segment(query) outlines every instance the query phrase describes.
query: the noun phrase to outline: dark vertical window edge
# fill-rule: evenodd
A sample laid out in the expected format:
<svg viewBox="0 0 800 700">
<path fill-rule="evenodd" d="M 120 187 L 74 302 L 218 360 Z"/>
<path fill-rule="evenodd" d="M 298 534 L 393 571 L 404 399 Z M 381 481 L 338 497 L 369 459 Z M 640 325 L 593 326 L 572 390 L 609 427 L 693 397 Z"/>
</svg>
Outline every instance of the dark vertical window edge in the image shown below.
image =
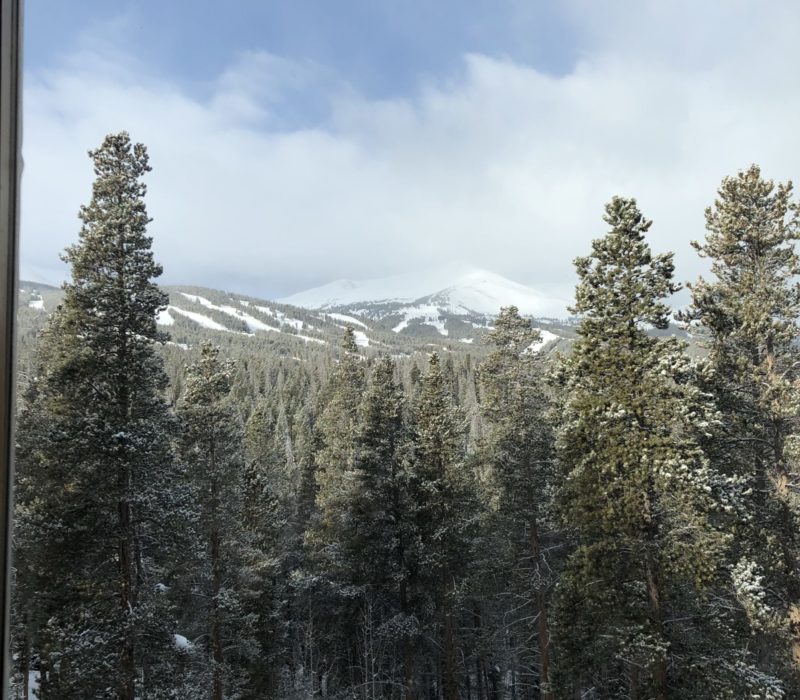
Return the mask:
<svg viewBox="0 0 800 700">
<path fill-rule="evenodd" d="M 7 698 L 10 667 L 9 638 L 11 527 L 13 472 L 15 394 L 15 321 L 18 287 L 18 272 L 19 186 L 21 170 L 21 48 L 22 0 L 0 0 L 0 268 L 2 272 L 2 284 L 0 288 L 0 322 L 2 329 L 0 340 L 0 544 L 0 569 L 2 573 L 2 593 L 0 615 L 0 633 L 3 642 L 1 697 Z"/>
</svg>

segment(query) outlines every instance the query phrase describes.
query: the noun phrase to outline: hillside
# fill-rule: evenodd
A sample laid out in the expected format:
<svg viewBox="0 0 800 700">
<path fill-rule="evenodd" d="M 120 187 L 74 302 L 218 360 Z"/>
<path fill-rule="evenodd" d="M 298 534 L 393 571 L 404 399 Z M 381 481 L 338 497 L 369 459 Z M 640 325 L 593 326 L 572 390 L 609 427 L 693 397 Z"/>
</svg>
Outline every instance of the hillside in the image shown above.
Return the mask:
<svg viewBox="0 0 800 700">
<path fill-rule="evenodd" d="M 555 298 L 491 272 L 460 265 L 449 265 L 390 277 L 357 281 L 345 279 L 307 290 L 282 299 L 284 303 L 307 308 L 332 311 L 374 321 L 382 328 L 407 335 L 428 336 L 443 336 L 473 342 L 476 330 L 485 329 L 504 306 L 515 305 L 522 314 L 554 322 L 567 317 L 568 301 Z"/>
<path fill-rule="evenodd" d="M 339 305 L 313 305 L 311 293 L 291 298 L 300 301 L 305 297 L 308 307 L 287 303 L 287 298 L 278 302 L 198 286 L 165 286 L 170 305 L 158 316 L 158 325 L 171 336 L 168 345 L 185 350 L 208 338 L 240 355 L 269 351 L 295 357 L 310 353 L 335 351 L 345 327 L 352 326 L 363 353 L 370 355 L 382 352 L 408 356 L 437 349 L 458 353 L 483 354 L 484 336 L 491 327 L 495 315 L 491 309 L 517 302 L 525 314 L 531 308 L 526 288 L 488 273 L 462 278 L 462 284 L 405 302 L 401 296 L 393 301 L 373 302 L 363 301 Z M 20 286 L 20 337 L 33 336 L 62 298 L 60 289 L 37 283 L 22 282 Z M 574 333 L 570 323 L 548 320 L 536 321 L 543 334 L 541 349 L 554 347 Z"/>
</svg>

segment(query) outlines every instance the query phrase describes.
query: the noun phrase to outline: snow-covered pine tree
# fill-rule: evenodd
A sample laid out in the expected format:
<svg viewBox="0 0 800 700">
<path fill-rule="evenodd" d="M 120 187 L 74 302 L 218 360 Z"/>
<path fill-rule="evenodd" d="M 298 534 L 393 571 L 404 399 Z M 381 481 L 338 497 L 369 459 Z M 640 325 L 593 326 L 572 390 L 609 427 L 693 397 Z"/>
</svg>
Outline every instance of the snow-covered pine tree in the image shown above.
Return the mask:
<svg viewBox="0 0 800 700">
<path fill-rule="evenodd" d="M 241 597 L 241 576 L 244 527 L 242 520 L 243 480 L 243 432 L 240 418 L 230 398 L 232 371 L 232 363 L 220 361 L 218 348 L 207 342 L 202 345 L 200 359 L 187 370 L 184 391 L 178 406 L 180 426 L 179 453 L 196 505 L 198 522 L 196 533 L 201 554 L 191 572 L 193 603 L 187 623 L 194 631 L 189 637 L 207 639 L 207 669 L 202 696 L 218 700 L 236 695 L 246 683 L 243 672 L 244 663 L 257 652 L 252 637 L 251 622 L 244 613 Z"/>
<path fill-rule="evenodd" d="M 427 595 L 429 616 L 423 623 L 428 625 L 440 653 L 431 656 L 441 662 L 433 685 L 428 684 L 427 692 L 436 687 L 445 700 L 454 700 L 459 697 L 458 606 L 461 588 L 468 570 L 468 557 L 478 515 L 473 475 L 466 464 L 466 420 L 453 399 L 452 387 L 445 377 L 438 354 L 432 353 L 427 372 L 423 377 L 412 410 L 413 455 L 409 467 L 410 502 L 414 509 L 415 540 L 409 552 L 409 560 L 418 573 L 421 591 Z"/>
<path fill-rule="evenodd" d="M 320 415 L 319 424 L 322 446 L 316 456 L 317 464 L 316 478 L 318 483 L 317 502 L 321 519 L 319 533 L 323 548 L 326 540 L 332 541 L 325 533 L 326 529 L 335 535 L 339 527 L 337 523 L 343 512 L 342 505 L 347 499 L 347 492 L 351 480 L 359 409 L 365 386 L 365 371 L 364 364 L 359 356 L 353 329 L 348 326 L 343 337 L 338 364 L 333 372 L 323 398 L 324 406 Z"/>
<path fill-rule="evenodd" d="M 155 316 L 168 300 L 152 280 L 163 272 L 152 256 L 142 178 L 150 169 L 146 149 L 123 132 L 107 136 L 99 149 L 90 152 L 96 177 L 90 203 L 79 210 L 82 224 L 79 243 L 67 249 L 64 259 L 72 265 L 72 281 L 64 285 L 64 302 L 52 315 L 38 347 L 38 371 L 26 395 L 18 440 L 20 475 L 16 519 L 25 568 L 20 570 L 18 582 L 37 618 L 29 633 L 42 662 L 41 697 L 61 699 L 95 697 L 169 697 L 176 681 L 170 667 L 174 652 L 169 611 L 158 587 L 181 527 L 174 495 L 175 473 L 170 444 L 172 423 L 162 396 L 167 380 L 154 345 L 166 339 L 156 328 Z M 36 576 L 32 587 L 24 578 Z"/>
<path fill-rule="evenodd" d="M 27 448 L 44 444 L 48 434 L 43 401 L 39 400 L 36 379 L 24 391 L 16 427 L 18 443 L 15 464 L 15 511 L 14 516 L 11 615 L 11 655 L 15 662 L 15 672 L 10 680 L 12 697 L 32 698 L 31 680 L 41 673 L 32 667 L 34 653 L 40 657 L 40 664 L 46 667 L 47 660 L 42 653 L 44 638 L 39 636 L 47 621 L 46 612 L 38 603 L 39 596 L 49 587 L 50 564 L 43 548 L 35 546 L 41 534 L 37 521 L 40 514 L 30 506 L 39 496 L 39 490 L 43 484 L 33 450 L 22 450 L 23 445 Z"/>
<path fill-rule="evenodd" d="M 592 244 L 592 254 L 575 260 L 579 279 L 574 310 L 581 318 L 577 340 L 565 366 L 567 396 L 556 448 L 564 476 L 557 498 L 563 521 L 572 529 L 577 545 L 557 586 L 554 613 L 558 659 L 558 694 L 592 693 L 600 697 L 742 697 L 763 687 L 737 687 L 735 664 L 724 654 L 725 643 L 702 595 L 718 579 L 724 540 L 709 523 L 715 506 L 710 494 L 715 481 L 698 442 L 714 414 L 712 405 L 691 386 L 692 367 L 679 343 L 650 336 L 645 325 L 666 328 L 670 310 L 663 300 L 674 291 L 672 254 L 653 255 L 644 237 L 652 223 L 643 217 L 634 200 L 615 197 L 606 207 L 605 218 L 611 230 Z"/>
<path fill-rule="evenodd" d="M 365 669 L 371 678 L 373 693 L 387 694 L 401 682 L 407 697 L 416 697 L 415 656 L 417 621 L 411 606 L 418 572 L 410 570 L 407 550 L 415 535 L 413 518 L 414 504 L 410 502 L 407 468 L 409 440 L 403 393 L 395 378 L 396 368 L 392 359 L 386 355 L 375 364 L 369 386 L 360 407 L 354 464 L 354 481 L 347 505 L 347 530 L 343 533 L 342 552 L 349 580 L 363 591 L 365 606 L 362 614 L 371 616 L 370 624 L 378 631 L 370 646 L 364 645 Z M 402 677 L 397 677 L 394 670 L 402 665 Z"/>
<path fill-rule="evenodd" d="M 693 245 L 702 257 L 710 259 L 713 280 L 700 280 L 692 286 L 692 306 L 684 316 L 707 330 L 710 367 L 714 369 L 704 387 L 712 392 L 723 417 L 707 448 L 716 467 L 741 483 L 739 509 L 730 522 L 734 543 L 731 558 L 734 589 L 750 621 L 744 630 L 740 643 L 758 651 L 761 668 L 782 678 L 789 696 L 800 696 L 800 527 L 798 516 L 798 462 L 800 442 L 800 355 L 797 344 L 800 309 L 800 260 L 794 248 L 800 236 L 797 205 L 792 202 L 792 183 L 777 184 L 763 178 L 756 165 L 723 180 L 714 205 L 706 210 L 706 240 Z"/>
<path fill-rule="evenodd" d="M 483 453 L 489 465 L 491 504 L 487 527 L 492 559 L 491 570 L 496 573 L 500 566 L 506 574 L 501 581 L 503 592 L 509 594 L 505 619 L 521 640 L 535 636 L 538 656 L 523 648 L 516 672 L 529 670 L 532 662 L 539 670 L 538 686 L 542 698 L 550 700 L 550 633 L 548 625 L 548 604 L 556 558 L 546 551 L 553 542 L 553 533 L 548 531 L 546 517 L 554 483 L 553 431 L 548 417 L 549 403 L 545 389 L 545 366 L 543 358 L 532 347 L 542 336 L 512 305 L 502 310 L 487 338 L 493 349 L 477 372 L 482 401 L 481 406 L 490 427 Z M 535 630 L 529 625 L 528 620 L 535 620 Z"/>
<path fill-rule="evenodd" d="M 286 414 L 282 386 L 278 386 L 260 400 L 247 422 L 245 430 L 245 453 L 246 457 L 242 519 L 244 548 L 241 572 L 243 602 L 252 622 L 258 653 L 250 665 L 249 697 L 278 697 L 286 693 L 281 684 L 290 660 L 291 607 L 294 603 L 290 581 L 291 571 L 298 566 L 302 556 L 302 529 L 299 516 L 300 473 L 294 458 L 294 449 Z"/>
<path fill-rule="evenodd" d="M 352 327 L 346 327 L 338 360 L 320 396 L 320 405 L 315 430 L 320 443 L 315 452 L 315 476 L 316 486 L 315 508 L 306 533 L 307 573 L 312 574 L 304 579 L 305 593 L 308 597 L 309 623 L 314 623 L 316 632 L 311 643 L 320 647 L 314 651 L 316 658 L 324 661 L 330 670 L 330 688 L 351 685 L 352 659 L 358 657 L 356 628 L 359 616 L 359 601 L 346 573 L 347 568 L 342 556 L 341 543 L 348 528 L 347 505 L 354 486 L 354 463 L 358 422 L 358 411 L 365 388 L 365 363 L 359 355 Z"/>
<path fill-rule="evenodd" d="M 307 400 L 297 411 L 294 420 L 295 435 L 294 454 L 298 475 L 297 508 L 298 528 L 305 533 L 314 517 L 316 506 L 316 494 L 317 490 L 316 469 L 317 465 L 316 456 L 320 446 L 320 439 L 316 423 L 315 403 L 312 398 Z"/>
</svg>

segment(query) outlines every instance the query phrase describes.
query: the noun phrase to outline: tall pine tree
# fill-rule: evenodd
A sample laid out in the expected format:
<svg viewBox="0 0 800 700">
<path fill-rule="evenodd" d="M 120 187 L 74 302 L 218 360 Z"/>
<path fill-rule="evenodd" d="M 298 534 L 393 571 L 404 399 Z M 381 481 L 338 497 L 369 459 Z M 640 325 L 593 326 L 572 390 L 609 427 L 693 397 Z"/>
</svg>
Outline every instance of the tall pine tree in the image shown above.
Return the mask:
<svg viewBox="0 0 800 700">
<path fill-rule="evenodd" d="M 335 688 L 339 682 L 346 687 L 352 685 L 351 672 L 360 653 L 357 647 L 359 603 L 348 575 L 342 546 L 348 527 L 347 506 L 354 487 L 354 469 L 358 424 L 358 413 L 365 386 L 365 363 L 359 355 L 352 327 L 345 330 L 337 363 L 320 397 L 321 406 L 316 427 L 321 443 L 315 453 L 315 480 L 316 484 L 315 509 L 306 533 L 306 545 L 311 576 L 305 579 L 310 600 L 308 624 L 313 624 L 316 632 L 313 636 L 314 655 L 320 663 L 331 669 L 330 684 Z"/>
<path fill-rule="evenodd" d="M 710 259 L 713 280 L 700 280 L 692 286 L 692 306 L 685 317 L 700 324 L 708 336 L 709 363 L 714 371 L 703 386 L 713 394 L 723 417 L 708 446 L 715 466 L 740 484 L 740 508 L 729 523 L 735 540 L 732 553 L 733 587 L 748 617 L 749 629 L 744 629 L 740 644 L 756 648 L 763 669 L 782 678 L 789 696 L 800 696 L 800 525 L 797 494 L 800 433 L 800 402 L 797 337 L 800 312 L 800 260 L 794 248 L 800 234 L 797 205 L 792 202 L 792 183 L 777 184 L 763 178 L 756 165 L 723 180 L 713 207 L 706 209 L 706 240 L 694 245 L 702 257 Z"/>
<path fill-rule="evenodd" d="M 435 659 L 439 660 L 439 668 L 432 669 L 433 681 L 426 683 L 428 694 L 435 688 L 445 700 L 455 700 L 459 695 L 459 604 L 468 566 L 469 544 L 474 533 L 478 514 L 473 476 L 466 464 L 466 420 L 453 399 L 452 387 L 445 376 L 438 353 L 432 353 L 427 372 L 422 378 L 412 411 L 413 458 L 409 468 L 410 500 L 414 508 L 415 541 L 409 555 L 415 570 L 419 572 L 420 587 L 426 599 L 418 602 L 429 612 L 422 622 L 437 641 Z"/>
<path fill-rule="evenodd" d="M 377 693 L 386 694 L 401 681 L 407 697 L 416 697 L 415 646 L 418 624 L 411 605 L 418 573 L 409 566 L 408 549 L 415 536 L 413 517 L 414 505 L 410 500 L 407 465 L 409 441 L 403 392 L 395 380 L 396 366 L 390 357 L 382 357 L 374 368 L 369 386 L 360 408 L 354 464 L 354 483 L 347 506 L 347 529 L 343 534 L 342 549 L 350 581 L 361 589 L 365 605 L 363 614 L 371 617 L 370 626 L 377 630 L 364 646 L 366 674 L 370 677 L 373 696 Z M 402 680 L 396 676 L 393 656 L 402 660 Z"/>
<path fill-rule="evenodd" d="M 177 410 L 181 429 L 179 452 L 195 500 L 198 526 L 195 531 L 196 545 L 201 550 L 191 575 L 194 601 L 189 622 L 195 629 L 196 637 L 207 639 L 208 669 L 207 688 L 202 695 L 217 700 L 235 695 L 245 682 L 242 666 L 255 652 L 250 621 L 245 614 L 241 597 L 241 572 L 243 563 L 244 529 L 242 521 L 243 479 L 243 434 L 240 419 L 230 399 L 232 365 L 219 360 L 219 349 L 209 343 L 203 343 L 199 360 L 188 370 L 184 392 Z"/>
<path fill-rule="evenodd" d="M 556 624 L 560 694 L 593 692 L 601 697 L 735 697 L 735 663 L 712 668 L 713 644 L 701 645 L 717 633 L 702 595 L 717 578 L 725 539 L 710 525 L 715 506 L 711 493 L 716 482 L 698 443 L 714 414 L 713 406 L 690 385 L 693 369 L 676 340 L 652 337 L 645 327 L 667 328 L 669 309 L 663 299 L 674 291 L 672 254 L 653 255 L 644 237 L 650 226 L 631 199 L 615 198 L 605 207 L 609 233 L 593 242 L 591 255 L 575 260 L 579 278 L 574 311 L 582 316 L 577 340 L 565 367 L 567 397 L 557 451 L 564 474 L 557 502 L 565 524 L 572 529 L 576 543 L 557 588 Z"/>
<path fill-rule="evenodd" d="M 487 338 L 494 349 L 479 369 L 479 384 L 482 390 L 482 409 L 490 425 L 490 431 L 485 447 L 485 456 L 489 463 L 492 503 L 490 522 L 492 571 L 497 571 L 498 556 L 507 575 L 502 581 L 503 592 L 512 594 L 506 614 L 506 620 L 519 619 L 517 636 L 526 640 L 533 632 L 524 622 L 534 618 L 538 657 L 535 661 L 539 671 L 538 683 L 542 699 L 552 698 L 550 687 L 550 632 L 548 624 L 548 600 L 553 581 L 554 557 L 546 552 L 554 543 L 552 533 L 547 529 L 549 504 L 554 483 L 553 431 L 548 418 L 549 403 L 545 390 L 545 366 L 543 358 L 532 349 L 541 336 L 512 306 L 502 310 Z M 528 650 L 523 650 L 521 656 L 528 659 L 532 656 Z"/>
<path fill-rule="evenodd" d="M 39 346 L 38 371 L 27 394 L 17 447 L 20 471 L 17 513 L 19 540 L 26 566 L 23 576 L 33 571 L 37 578 L 33 605 L 41 624 L 33 630 L 35 650 L 42 658 L 41 696 L 53 698 L 115 697 L 130 700 L 137 696 L 167 697 L 172 686 L 170 616 L 156 585 L 164 574 L 175 535 L 174 470 L 170 444 L 171 422 L 162 394 L 167 382 L 155 345 L 166 338 L 156 330 L 156 315 L 168 300 L 152 281 L 163 271 L 152 256 L 142 178 L 150 169 L 146 149 L 123 133 L 107 136 L 99 149 L 90 152 L 96 177 L 90 203 L 80 209 L 80 243 L 68 248 L 64 259 L 72 265 L 72 281 L 64 285 L 64 301 L 50 319 Z M 24 428 L 34 416 L 38 424 L 35 432 Z"/>
<path fill-rule="evenodd" d="M 324 405 L 320 415 L 319 428 L 323 444 L 316 456 L 317 467 L 316 474 L 318 489 L 316 498 L 320 520 L 316 532 L 321 549 L 327 551 L 327 555 L 335 558 L 338 533 L 342 527 L 341 519 L 352 479 L 358 419 L 358 411 L 365 386 L 365 372 L 363 362 L 359 355 L 352 327 L 347 327 L 341 344 L 339 361 L 332 375 L 323 397 Z"/>
</svg>

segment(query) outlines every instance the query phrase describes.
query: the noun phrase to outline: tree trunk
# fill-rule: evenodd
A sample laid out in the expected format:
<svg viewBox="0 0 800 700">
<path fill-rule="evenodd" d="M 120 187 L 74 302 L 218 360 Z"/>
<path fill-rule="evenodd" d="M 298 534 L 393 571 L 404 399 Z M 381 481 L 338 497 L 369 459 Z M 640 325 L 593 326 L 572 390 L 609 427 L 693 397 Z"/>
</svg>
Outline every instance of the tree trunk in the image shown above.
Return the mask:
<svg viewBox="0 0 800 700">
<path fill-rule="evenodd" d="M 475 663 L 476 674 L 477 696 L 477 700 L 484 700 L 483 677 L 484 672 L 482 667 L 481 658 L 478 656 L 476 656 Z"/>
<path fill-rule="evenodd" d="M 412 641 L 406 633 L 403 640 L 403 679 L 406 700 L 416 700 L 417 696 L 417 691 L 415 681 L 414 658 L 414 647 Z M 400 585 L 400 594 L 401 610 L 405 618 L 408 614 L 408 602 L 407 585 L 404 579 Z"/>
<path fill-rule="evenodd" d="M 478 700 L 484 700 L 484 675 L 485 671 L 482 657 L 480 653 L 481 619 L 477 601 L 473 610 L 473 624 L 475 632 L 476 642 L 476 654 L 475 663 Z"/>
<path fill-rule="evenodd" d="M 134 554 L 133 550 L 134 530 L 132 519 L 132 509 L 129 499 L 131 495 L 133 476 L 124 451 L 121 462 L 118 466 L 118 491 L 119 547 L 120 601 L 123 620 L 131 616 L 136 602 L 134 590 Z M 120 659 L 120 683 L 118 691 L 119 700 L 135 700 L 135 677 L 134 634 L 130 624 L 125 624 L 126 631 L 122 640 Z M 128 383 L 124 378 L 119 384 L 117 390 L 117 412 L 120 427 L 126 425 L 130 417 L 130 396 Z M 127 329 L 122 328 L 120 333 L 116 359 L 119 370 L 124 376 L 127 372 Z M 117 269 L 117 284 L 124 295 L 125 273 L 123 261 L 125 257 L 124 244 L 125 237 L 121 234 L 118 239 L 118 245 L 121 253 Z"/>
<path fill-rule="evenodd" d="M 553 700 L 553 695 L 549 686 L 549 633 L 547 617 L 547 604 L 545 592 L 541 584 L 537 589 L 535 597 L 536 610 L 538 618 L 537 625 L 537 638 L 540 661 L 539 681 L 540 693 L 542 700 Z M 536 519 L 531 522 L 531 544 L 533 559 L 538 568 L 541 555 L 541 547 Z"/>
<path fill-rule="evenodd" d="M 31 653 L 30 646 L 30 638 L 28 633 L 29 617 L 26 612 L 24 626 L 25 630 L 20 650 L 20 668 L 22 676 L 23 691 L 22 696 L 23 700 L 27 700 L 30 696 L 29 682 L 30 668 L 30 657 Z"/>
<path fill-rule="evenodd" d="M 39 673 L 39 698 L 46 698 L 50 697 L 49 687 L 50 689 L 50 678 L 49 667 L 50 669 L 49 657 L 45 654 L 40 654 Z M 28 696 L 23 699 L 28 700 Z"/>
<path fill-rule="evenodd" d="M 119 566 L 121 593 L 120 598 L 123 619 L 129 617 L 133 610 L 132 547 L 131 519 L 130 515 L 131 507 L 124 495 L 118 504 L 118 511 L 120 528 L 119 545 Z M 120 684 L 118 690 L 118 700 L 134 700 L 135 688 L 134 689 L 135 675 L 134 646 L 133 636 L 130 626 L 125 624 L 126 632 L 123 636 L 120 657 Z M 128 470 L 124 467 L 121 471 L 122 493 L 127 495 Z"/>
<path fill-rule="evenodd" d="M 444 600 L 444 649 L 445 653 L 444 682 L 444 700 L 458 700 L 458 688 L 456 666 L 455 616 L 453 608 L 452 596 L 448 594 L 446 578 L 443 589 L 445 593 Z"/>
<path fill-rule="evenodd" d="M 489 670 L 488 675 L 488 682 L 491 686 L 490 695 L 491 700 L 499 700 L 500 696 L 498 684 L 499 684 L 499 671 L 494 667 Z"/>
<path fill-rule="evenodd" d="M 658 631 L 662 633 L 663 627 L 661 618 L 660 597 L 658 583 L 648 560 L 646 567 L 649 600 L 654 624 Z M 656 700 L 666 700 L 667 696 L 667 659 L 665 657 L 657 660 L 653 670 L 653 675 L 655 695 Z"/>
<path fill-rule="evenodd" d="M 630 692 L 630 696 L 631 700 L 639 700 L 639 668 L 633 667 L 630 671 L 629 678 Z"/>
<path fill-rule="evenodd" d="M 224 661 L 221 630 L 221 616 L 218 599 L 221 588 L 221 575 L 219 537 L 219 532 L 215 526 L 211 531 L 210 541 L 212 573 L 212 588 L 211 641 L 213 660 L 212 700 L 223 700 L 222 671 Z"/>
</svg>

